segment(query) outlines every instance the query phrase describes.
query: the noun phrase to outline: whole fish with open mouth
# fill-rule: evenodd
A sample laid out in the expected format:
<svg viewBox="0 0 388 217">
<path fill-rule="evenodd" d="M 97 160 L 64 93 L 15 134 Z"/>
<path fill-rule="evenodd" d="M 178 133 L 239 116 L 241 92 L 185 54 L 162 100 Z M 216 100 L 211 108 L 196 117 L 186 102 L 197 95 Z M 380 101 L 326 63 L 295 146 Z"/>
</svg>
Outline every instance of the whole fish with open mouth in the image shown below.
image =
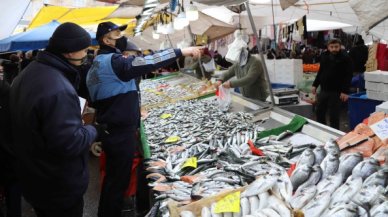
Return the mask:
<svg viewBox="0 0 388 217">
<path fill-rule="evenodd" d="M 379 164 L 378 160 L 377 160 L 373 158 L 369 158 L 361 162 L 355 167 L 353 168 L 352 172 L 352 176 L 355 178 L 360 177 L 364 180 L 371 175 L 379 170 L 380 167 Z"/>
<path fill-rule="evenodd" d="M 322 170 L 322 179 L 323 179 L 331 175 L 333 175 L 337 172 L 339 165 L 339 159 L 338 155 L 333 153 L 334 152 L 328 152 L 327 156 L 325 157 L 320 166 L 321 166 Z"/>
<path fill-rule="evenodd" d="M 363 157 L 361 153 L 357 152 L 358 153 L 353 153 L 341 156 L 339 165 L 338 172 L 343 175 L 343 179 L 346 180 L 352 173 L 352 171 L 356 166 L 359 163 L 363 160 Z"/>
<path fill-rule="evenodd" d="M 312 149 L 306 149 L 301 155 L 299 158 L 298 163 L 297 161 L 296 167 L 300 166 L 301 165 L 313 166 L 315 161 L 315 156 Z"/>
<path fill-rule="evenodd" d="M 302 164 L 294 170 L 290 178 L 294 191 L 307 180 L 308 180 L 309 177 L 312 169 L 312 167 L 307 165 Z"/>
</svg>

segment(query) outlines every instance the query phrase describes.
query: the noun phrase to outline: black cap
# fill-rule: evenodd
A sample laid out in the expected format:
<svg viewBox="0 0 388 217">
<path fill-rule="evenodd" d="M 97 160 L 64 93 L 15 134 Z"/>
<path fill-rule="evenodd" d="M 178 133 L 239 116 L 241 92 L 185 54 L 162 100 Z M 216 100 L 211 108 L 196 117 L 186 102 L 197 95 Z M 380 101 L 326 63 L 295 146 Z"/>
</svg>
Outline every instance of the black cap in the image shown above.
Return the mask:
<svg viewBox="0 0 388 217">
<path fill-rule="evenodd" d="M 124 31 L 127 27 L 127 25 L 118 26 L 112 22 L 104 22 L 99 24 L 97 29 L 96 38 L 98 40 L 103 36 L 108 33 L 112 31 L 117 30 Z"/>
<path fill-rule="evenodd" d="M 80 26 L 74 23 L 67 22 L 62 24 L 57 27 L 50 39 L 48 45 L 47 49 L 53 51 L 60 53 L 69 53 L 79 51 L 85 49 L 91 45 L 91 37 L 89 33 L 84 29 Z"/>
</svg>

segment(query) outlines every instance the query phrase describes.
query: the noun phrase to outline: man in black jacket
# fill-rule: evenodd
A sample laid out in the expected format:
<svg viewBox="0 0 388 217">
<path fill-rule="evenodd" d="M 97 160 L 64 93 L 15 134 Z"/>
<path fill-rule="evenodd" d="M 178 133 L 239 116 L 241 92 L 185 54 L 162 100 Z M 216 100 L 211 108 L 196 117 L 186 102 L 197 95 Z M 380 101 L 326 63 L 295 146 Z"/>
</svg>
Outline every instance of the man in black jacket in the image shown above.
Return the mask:
<svg viewBox="0 0 388 217">
<path fill-rule="evenodd" d="M 20 178 L 24 198 L 33 206 L 38 217 L 82 217 L 83 209 L 83 196 L 88 186 L 88 154 L 90 146 L 97 136 L 97 129 L 92 126 L 84 126 L 82 122 L 80 104 L 76 89 L 79 82 L 79 73 L 75 67 L 82 64 L 88 48 L 91 43 L 91 37 L 84 29 L 73 23 L 64 23 L 57 28 L 50 39 L 46 50 L 39 53 L 36 58 L 14 81 L 11 87 L 10 97 L 11 117 L 15 154 L 17 158 L 17 171 Z"/>
<path fill-rule="evenodd" d="M 316 114 L 317 112 L 317 121 L 323 124 L 326 124 L 326 113 L 329 109 L 330 122 L 330 126 L 336 129 L 339 129 L 339 119 L 341 107 L 341 101 L 345 103 L 348 99 L 348 95 L 352 77 L 352 63 L 350 57 L 345 52 L 341 51 L 341 41 L 338 39 L 332 39 L 327 43 L 328 51 L 322 54 L 319 71 L 315 80 L 312 86 L 312 93 L 316 94 L 317 87 L 321 86 L 321 91 L 318 97 Z"/>
<path fill-rule="evenodd" d="M 100 45 L 100 49 L 87 76 L 87 84 L 92 101 L 97 110 L 97 122 L 107 125 L 108 135 L 101 138 L 102 142 L 102 147 L 106 155 L 106 175 L 104 179 L 100 198 L 98 214 L 99 217 L 120 217 L 123 204 L 123 196 L 130 180 L 133 157 L 136 151 L 139 147 L 139 140 L 136 135 L 136 133 L 140 125 L 140 104 L 138 91 L 135 80 L 138 76 L 154 71 L 159 68 L 167 66 L 175 62 L 178 57 L 185 56 L 191 56 L 199 57 L 201 52 L 198 48 L 170 49 L 151 55 L 145 56 L 130 56 L 126 57 L 121 54 L 126 48 L 127 44 L 127 39 L 121 33 L 127 26 L 118 26 L 111 22 L 104 22 L 99 24 L 96 35 Z"/>
</svg>

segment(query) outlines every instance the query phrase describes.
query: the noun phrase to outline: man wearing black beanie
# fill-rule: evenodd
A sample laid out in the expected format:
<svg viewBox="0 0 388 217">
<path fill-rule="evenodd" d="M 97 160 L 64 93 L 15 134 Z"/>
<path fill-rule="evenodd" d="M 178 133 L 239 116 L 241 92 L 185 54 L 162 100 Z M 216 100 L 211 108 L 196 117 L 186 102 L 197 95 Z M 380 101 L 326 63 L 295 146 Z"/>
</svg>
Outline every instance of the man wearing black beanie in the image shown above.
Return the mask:
<svg viewBox="0 0 388 217">
<path fill-rule="evenodd" d="M 121 54 L 126 48 L 127 44 L 127 38 L 120 33 L 126 29 L 126 26 L 118 26 L 111 22 L 104 22 L 99 24 L 96 35 L 100 48 L 98 55 L 94 60 L 93 64 L 87 75 L 87 84 L 91 99 L 97 110 L 96 118 L 99 123 L 106 124 L 109 134 L 101 138 L 102 143 L 102 147 L 106 155 L 106 176 L 104 177 L 98 212 L 98 217 L 121 217 L 121 212 L 123 205 L 124 193 L 128 186 L 131 175 L 132 163 L 135 153 L 139 148 L 139 140 L 136 135 L 138 129 L 140 125 L 140 110 L 138 90 L 135 82 L 135 78 L 172 64 L 181 56 L 192 56 L 199 57 L 201 53 L 200 49 L 193 47 L 181 49 L 169 49 L 146 56 L 130 56 L 126 57 Z M 137 210 L 142 217 L 147 210 Z"/>
<path fill-rule="evenodd" d="M 91 45 L 91 37 L 84 29 L 73 23 L 64 23 L 57 28 L 50 39 L 46 51 L 39 52 L 35 61 L 29 64 L 14 81 L 11 88 L 10 97 L 11 118 L 14 144 L 14 151 L 17 158 L 17 171 L 20 178 L 23 194 L 25 198 L 33 207 L 38 217 L 82 217 L 83 211 L 83 196 L 88 186 L 88 155 L 89 147 L 96 138 L 98 129 L 93 126 L 84 126 L 82 122 L 80 102 L 76 91 L 79 81 L 79 75 L 76 67 L 81 65 L 86 55 L 86 49 Z"/>
</svg>

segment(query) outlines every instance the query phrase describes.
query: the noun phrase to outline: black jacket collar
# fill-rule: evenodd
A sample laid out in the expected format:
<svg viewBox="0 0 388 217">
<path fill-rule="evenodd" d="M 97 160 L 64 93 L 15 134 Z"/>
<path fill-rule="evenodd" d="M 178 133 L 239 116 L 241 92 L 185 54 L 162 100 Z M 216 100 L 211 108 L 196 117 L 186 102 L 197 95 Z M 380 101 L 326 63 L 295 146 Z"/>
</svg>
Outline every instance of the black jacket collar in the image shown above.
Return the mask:
<svg viewBox="0 0 388 217">
<path fill-rule="evenodd" d="M 98 51 L 98 55 L 103 54 L 107 54 L 114 53 L 121 54 L 120 50 L 119 50 L 116 48 L 105 45 L 100 45 L 100 50 Z"/>
<path fill-rule="evenodd" d="M 80 81 L 80 77 L 79 72 L 76 67 L 69 63 L 68 61 L 61 57 L 57 55 L 47 51 L 43 51 L 39 52 L 35 60 L 43 64 L 48 65 L 59 70 L 72 84 L 76 90 L 78 89 Z"/>
</svg>

